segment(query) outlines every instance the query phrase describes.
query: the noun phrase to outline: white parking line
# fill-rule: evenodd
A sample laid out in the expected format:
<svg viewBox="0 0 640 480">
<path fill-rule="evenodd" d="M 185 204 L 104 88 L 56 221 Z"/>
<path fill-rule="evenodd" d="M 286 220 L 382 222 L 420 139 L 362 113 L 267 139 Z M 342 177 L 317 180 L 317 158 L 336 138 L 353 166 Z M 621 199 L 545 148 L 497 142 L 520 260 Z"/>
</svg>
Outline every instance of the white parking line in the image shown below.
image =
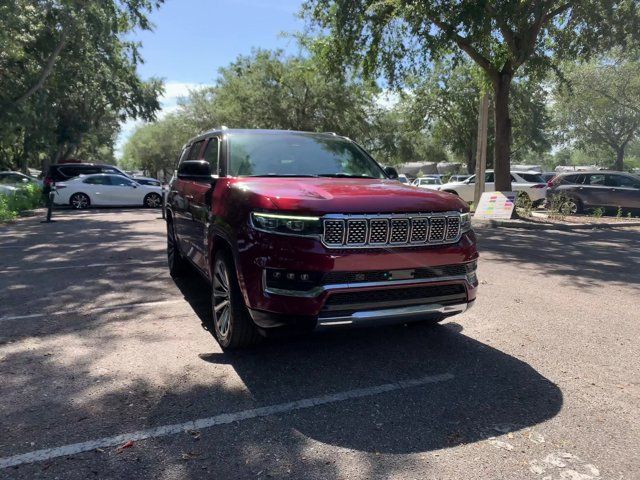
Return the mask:
<svg viewBox="0 0 640 480">
<path fill-rule="evenodd" d="M 153 306 L 184 302 L 184 299 L 178 299 L 174 300 L 169 300 L 149 302 L 115 305 L 113 306 L 97 307 L 86 310 L 79 311 L 75 311 L 72 313 L 87 314 L 97 312 L 101 312 L 122 309 L 144 307 Z M 0 317 L 0 322 L 44 317 L 66 315 L 71 312 L 66 311 L 55 311 L 57 312 L 43 313 L 39 313 L 23 315 Z"/>
<path fill-rule="evenodd" d="M 159 260 L 142 261 L 124 261 L 116 263 L 100 263 L 77 265 L 51 266 L 32 268 L 23 268 L 18 266 L 12 267 L 8 267 L 0 271 L 0 274 L 4 273 L 45 271 L 54 270 L 75 269 L 79 269 L 101 267 L 128 266 L 139 266 L 152 265 L 162 263 L 166 263 L 166 259 L 157 259 Z"/>
<path fill-rule="evenodd" d="M 9 457 L 0 458 L 0 468 L 11 467 L 89 451 L 99 448 L 113 447 L 129 441 L 135 441 L 166 436 L 176 434 L 190 430 L 198 430 L 250 419 L 292 412 L 298 410 L 360 398 L 378 395 L 384 393 L 446 381 L 453 379 L 454 375 L 450 373 L 446 373 L 410 380 L 400 381 L 367 388 L 357 389 L 284 403 L 194 420 L 178 424 L 167 425 L 99 439 L 52 448 L 39 450 Z"/>
</svg>

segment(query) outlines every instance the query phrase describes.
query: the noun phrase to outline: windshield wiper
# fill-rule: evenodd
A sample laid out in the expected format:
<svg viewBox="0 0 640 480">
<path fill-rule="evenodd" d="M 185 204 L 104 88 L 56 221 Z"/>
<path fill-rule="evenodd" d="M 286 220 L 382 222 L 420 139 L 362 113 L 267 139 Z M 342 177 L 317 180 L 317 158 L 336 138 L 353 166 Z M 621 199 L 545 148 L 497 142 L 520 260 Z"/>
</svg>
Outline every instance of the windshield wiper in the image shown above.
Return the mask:
<svg viewBox="0 0 640 480">
<path fill-rule="evenodd" d="M 320 174 L 316 175 L 319 177 L 340 178 L 357 178 L 370 179 L 377 178 L 372 176 L 366 175 L 360 175 L 344 173 L 326 173 L 324 174 Z"/>
</svg>

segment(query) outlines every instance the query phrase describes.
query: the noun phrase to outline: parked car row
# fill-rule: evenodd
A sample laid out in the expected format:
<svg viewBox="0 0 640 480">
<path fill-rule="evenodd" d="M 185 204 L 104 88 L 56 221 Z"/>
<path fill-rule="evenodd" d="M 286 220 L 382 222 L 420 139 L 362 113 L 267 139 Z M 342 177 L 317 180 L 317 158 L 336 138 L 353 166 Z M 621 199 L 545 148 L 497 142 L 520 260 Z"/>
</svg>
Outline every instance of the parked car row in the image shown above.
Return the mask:
<svg viewBox="0 0 640 480">
<path fill-rule="evenodd" d="M 113 165 L 86 163 L 67 163 L 51 165 L 44 180 L 45 189 L 55 185 L 56 192 L 53 203 L 60 205 L 68 205 L 76 209 L 83 209 L 92 206 L 144 206 L 156 209 L 162 205 L 162 184 L 159 180 L 148 177 L 132 177 Z"/>
</svg>

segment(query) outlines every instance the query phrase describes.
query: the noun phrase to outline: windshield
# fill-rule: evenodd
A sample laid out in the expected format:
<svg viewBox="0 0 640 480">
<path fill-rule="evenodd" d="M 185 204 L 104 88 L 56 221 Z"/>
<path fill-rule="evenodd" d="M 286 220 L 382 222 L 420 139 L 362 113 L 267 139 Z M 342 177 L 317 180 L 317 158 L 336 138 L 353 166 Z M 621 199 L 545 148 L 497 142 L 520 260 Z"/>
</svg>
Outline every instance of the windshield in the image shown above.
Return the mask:
<svg viewBox="0 0 640 480">
<path fill-rule="evenodd" d="M 427 179 L 422 179 L 421 183 L 423 184 L 432 185 L 436 185 L 441 184 L 441 183 L 440 179 L 436 178 L 425 178 Z"/>
<path fill-rule="evenodd" d="M 342 138 L 319 134 L 302 134 L 298 133 L 272 134 L 229 134 L 229 159 L 228 174 L 234 176 L 288 176 L 335 177 L 386 178 L 381 168 L 354 143 Z"/>
</svg>

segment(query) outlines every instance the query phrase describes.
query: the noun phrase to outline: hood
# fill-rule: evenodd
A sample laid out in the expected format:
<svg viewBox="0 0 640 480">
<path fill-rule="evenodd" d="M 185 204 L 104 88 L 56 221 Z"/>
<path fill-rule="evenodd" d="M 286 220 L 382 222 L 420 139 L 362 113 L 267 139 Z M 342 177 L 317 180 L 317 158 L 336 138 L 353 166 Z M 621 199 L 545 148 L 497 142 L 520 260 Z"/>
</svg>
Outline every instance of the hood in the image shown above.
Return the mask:
<svg viewBox="0 0 640 480">
<path fill-rule="evenodd" d="M 408 186 L 394 180 L 382 179 L 332 178 L 245 178 L 237 179 L 232 188 L 236 188 L 248 195 L 254 196 L 254 206 L 270 204 L 283 211 L 319 215 L 333 213 L 394 213 L 456 211 L 468 211 L 468 205 L 457 196 L 447 193 Z"/>
</svg>

